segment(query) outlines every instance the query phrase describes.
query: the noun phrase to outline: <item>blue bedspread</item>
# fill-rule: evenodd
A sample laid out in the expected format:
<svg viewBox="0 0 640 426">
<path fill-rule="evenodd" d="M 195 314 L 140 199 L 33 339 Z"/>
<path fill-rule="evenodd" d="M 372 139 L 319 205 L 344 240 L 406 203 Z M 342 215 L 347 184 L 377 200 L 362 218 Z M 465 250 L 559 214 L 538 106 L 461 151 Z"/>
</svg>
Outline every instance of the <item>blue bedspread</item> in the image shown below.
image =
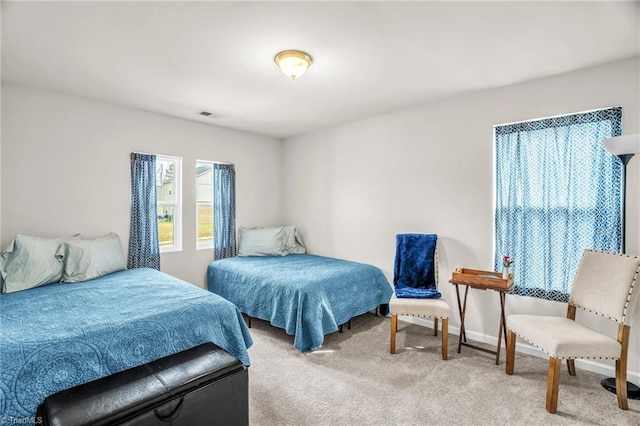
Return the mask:
<svg viewBox="0 0 640 426">
<path fill-rule="evenodd" d="M 79 283 L 60 283 L 0 296 L 0 418 L 22 419 L 35 415 L 37 405 L 47 396 L 59 391 L 208 342 L 213 342 L 249 365 L 247 349 L 253 341 L 239 311 L 233 304 L 217 296 L 178 279 L 152 269 L 132 269 L 118 272 L 96 279 Z"/>
<path fill-rule="evenodd" d="M 303 352 L 319 349 L 324 341 L 324 335 L 336 331 L 339 325 L 382 304 L 388 304 L 393 291 L 388 281 L 380 269 L 371 265 L 306 254 L 298 254 L 281 257 L 235 257 L 212 262 L 208 268 L 208 289 L 235 303 L 241 311 L 251 316 L 265 320 L 294 336 L 294 347 Z"/>
</svg>

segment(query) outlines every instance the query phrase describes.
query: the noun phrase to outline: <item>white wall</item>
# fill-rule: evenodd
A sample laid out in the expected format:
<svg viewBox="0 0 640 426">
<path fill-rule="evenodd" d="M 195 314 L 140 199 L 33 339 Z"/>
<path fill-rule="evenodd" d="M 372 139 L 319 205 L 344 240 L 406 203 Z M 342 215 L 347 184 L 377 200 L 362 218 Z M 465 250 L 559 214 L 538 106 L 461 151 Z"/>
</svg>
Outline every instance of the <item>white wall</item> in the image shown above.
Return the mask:
<svg viewBox="0 0 640 426">
<path fill-rule="evenodd" d="M 1 153 L 2 149 L 2 139 L 0 136 L 0 190 L 2 187 L 2 157 Z M 0 241 L 2 241 L 2 197 L 0 191 Z M 0 101 L 0 135 L 2 135 L 2 106 Z M 4 5 L 0 3 L 0 26 L 1 28 L 2 14 L 2 9 Z M 2 63 L 2 55 L 0 55 L 0 73 L 1 75 Z M 0 87 L 0 99 L 2 99 L 2 87 Z"/>
<path fill-rule="evenodd" d="M 639 58 L 589 69 L 461 97 L 448 99 L 392 114 L 388 114 L 285 140 L 284 147 L 284 189 L 286 222 L 299 226 L 311 252 L 372 263 L 382 269 L 392 281 L 395 234 L 408 232 L 437 233 L 441 237 L 440 289 L 454 310 L 453 325 L 459 324 L 454 289 L 447 281 L 456 267 L 493 269 L 493 178 L 494 168 L 493 125 L 618 105 L 622 105 L 624 133 L 639 133 Z M 497 337 L 499 302 L 496 292 L 472 291 L 469 296 L 466 327 L 468 331 Z M 640 253 L 640 159 L 638 154 L 629 164 L 627 210 L 627 253 Z M 507 313 L 565 314 L 567 305 L 531 298 L 508 296 Z M 640 371 L 640 312 L 631 328 L 635 330 L 631 339 L 629 369 L 637 375 Z M 598 318 L 587 318 L 593 327 L 615 333 L 615 327 Z"/>
<path fill-rule="evenodd" d="M 2 190 L 1 192 L 2 186 L 2 139 L 0 136 L 0 241 L 2 241 Z M 0 102 L 0 135 L 2 135 L 2 102 Z M 0 99 L 2 99 L 2 87 L 0 87 Z"/>
<path fill-rule="evenodd" d="M 197 285 L 204 286 L 207 264 L 213 259 L 212 250 L 196 250 L 195 159 L 232 162 L 236 165 L 237 221 L 239 225 L 276 224 L 281 217 L 280 175 L 281 141 L 275 139 L 70 96 L 6 84 L 2 89 L 2 212 L 1 223 L 3 248 L 16 233 L 44 236 L 70 235 L 77 233 L 88 236 L 97 236 L 113 231 L 119 233 L 126 251 L 128 244 L 130 216 L 130 152 L 135 151 L 180 156 L 183 162 L 183 251 L 163 254 L 161 261 L 163 271 Z"/>
</svg>

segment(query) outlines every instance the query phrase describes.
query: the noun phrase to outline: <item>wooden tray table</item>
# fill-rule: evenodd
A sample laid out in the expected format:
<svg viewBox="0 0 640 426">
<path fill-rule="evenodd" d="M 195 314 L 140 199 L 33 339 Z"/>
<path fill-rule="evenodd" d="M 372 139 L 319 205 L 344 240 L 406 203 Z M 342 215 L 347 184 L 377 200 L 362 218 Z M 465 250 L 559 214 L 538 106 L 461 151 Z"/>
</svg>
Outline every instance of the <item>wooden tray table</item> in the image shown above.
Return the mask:
<svg viewBox="0 0 640 426">
<path fill-rule="evenodd" d="M 502 337 L 504 332 L 505 349 L 506 347 L 506 322 L 504 309 L 506 301 L 506 292 L 510 290 L 513 285 L 513 277 L 511 273 L 507 279 L 502 278 L 502 273 L 498 272 L 478 270 L 465 268 L 457 268 L 453 273 L 450 281 L 456 288 L 457 303 L 461 321 L 457 352 L 461 353 L 461 346 L 465 346 L 488 353 L 496 355 L 496 365 L 499 365 L 500 353 Z M 495 351 L 471 344 L 467 342 L 465 327 L 465 318 L 467 302 L 467 297 L 469 288 L 484 290 L 490 289 L 498 292 L 500 300 L 500 321 L 497 347 Z M 464 298 L 462 304 L 459 289 L 459 285 L 465 285 Z"/>
</svg>

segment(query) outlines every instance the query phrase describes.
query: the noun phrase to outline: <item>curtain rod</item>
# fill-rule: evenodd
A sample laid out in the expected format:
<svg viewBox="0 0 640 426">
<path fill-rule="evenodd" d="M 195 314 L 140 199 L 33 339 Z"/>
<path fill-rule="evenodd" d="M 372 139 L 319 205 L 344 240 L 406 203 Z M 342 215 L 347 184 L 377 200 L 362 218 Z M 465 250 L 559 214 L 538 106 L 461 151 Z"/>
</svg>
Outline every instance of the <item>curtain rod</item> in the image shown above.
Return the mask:
<svg viewBox="0 0 640 426">
<path fill-rule="evenodd" d="M 230 162 L 219 161 L 201 160 L 196 159 L 196 161 L 205 162 L 215 164 L 231 165 L 235 166 L 235 164 Z M 147 155 L 152 155 L 156 156 L 161 155 L 159 156 L 174 157 L 176 156 L 172 156 L 161 154 L 153 153 L 149 153 L 137 151 L 132 151 L 132 153 Z M 183 157 L 175 157 L 177 158 L 181 158 Z"/>
</svg>

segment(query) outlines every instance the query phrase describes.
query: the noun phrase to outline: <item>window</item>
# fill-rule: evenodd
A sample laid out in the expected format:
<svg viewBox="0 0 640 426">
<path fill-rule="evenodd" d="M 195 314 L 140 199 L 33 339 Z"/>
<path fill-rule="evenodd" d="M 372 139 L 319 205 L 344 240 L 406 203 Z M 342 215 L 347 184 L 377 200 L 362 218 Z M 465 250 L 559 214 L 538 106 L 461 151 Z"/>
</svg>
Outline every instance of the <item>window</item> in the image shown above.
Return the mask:
<svg viewBox="0 0 640 426">
<path fill-rule="evenodd" d="M 502 257 L 507 254 L 515 260 L 513 265 L 514 283 L 513 293 L 564 302 L 568 300 L 574 274 L 584 249 L 590 248 L 613 252 L 620 252 L 622 235 L 621 206 L 621 160 L 606 152 L 600 143 L 603 139 L 621 134 L 621 107 L 505 125 L 495 127 L 496 168 L 495 173 L 495 269 L 502 270 Z"/>
<path fill-rule="evenodd" d="M 177 157 L 165 156 L 158 155 L 156 161 L 156 181 L 157 203 L 157 217 L 158 223 L 159 243 L 161 252 L 181 251 L 181 158 Z"/>
<path fill-rule="evenodd" d="M 196 229 L 197 234 L 196 249 L 209 249 L 213 248 L 213 231 L 214 227 L 213 214 L 213 162 L 198 160 L 196 163 Z"/>
</svg>

